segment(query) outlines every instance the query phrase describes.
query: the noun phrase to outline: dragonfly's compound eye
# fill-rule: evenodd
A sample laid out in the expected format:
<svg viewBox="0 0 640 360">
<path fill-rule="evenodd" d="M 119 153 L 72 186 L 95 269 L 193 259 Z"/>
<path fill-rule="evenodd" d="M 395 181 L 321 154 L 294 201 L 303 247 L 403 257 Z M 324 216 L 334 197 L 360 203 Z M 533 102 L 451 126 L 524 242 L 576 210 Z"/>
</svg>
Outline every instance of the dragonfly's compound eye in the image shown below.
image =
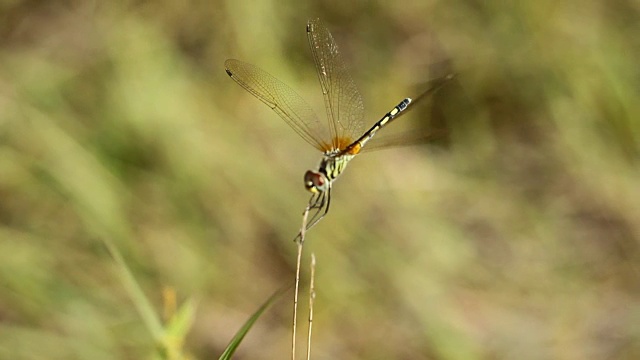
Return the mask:
<svg viewBox="0 0 640 360">
<path fill-rule="evenodd" d="M 305 173 L 304 178 L 305 187 L 308 191 L 316 193 L 317 192 L 322 192 L 326 190 L 326 186 L 327 182 L 326 176 L 322 173 L 309 170 Z"/>
</svg>

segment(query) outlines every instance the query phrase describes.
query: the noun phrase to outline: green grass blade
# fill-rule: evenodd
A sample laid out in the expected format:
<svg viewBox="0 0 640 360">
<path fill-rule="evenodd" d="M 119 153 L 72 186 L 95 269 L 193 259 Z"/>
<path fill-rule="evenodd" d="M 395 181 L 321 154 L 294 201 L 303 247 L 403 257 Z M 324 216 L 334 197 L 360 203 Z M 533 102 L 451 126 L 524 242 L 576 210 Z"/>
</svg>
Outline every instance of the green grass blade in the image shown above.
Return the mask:
<svg viewBox="0 0 640 360">
<path fill-rule="evenodd" d="M 263 303 L 259 309 L 251 316 L 239 330 L 229 344 L 223 353 L 218 360 L 226 360 L 230 359 L 238 347 L 245 336 L 257 320 L 268 307 L 280 296 L 290 288 L 288 286 L 277 291 L 269 297 L 269 299 Z"/>
<path fill-rule="evenodd" d="M 161 322 L 149 300 L 146 296 L 127 265 L 123 257 L 115 245 L 110 240 L 105 238 L 103 241 L 115 262 L 121 280 L 124 287 L 134 304 L 144 323 L 156 342 L 160 343 L 164 335 L 164 330 Z"/>
<path fill-rule="evenodd" d="M 162 349 L 167 359 L 187 359 L 187 355 L 184 355 L 183 346 L 187 335 L 193 323 L 197 306 L 197 301 L 193 299 L 189 299 L 180 307 L 176 313 L 171 316 L 165 328 L 165 335 Z"/>
</svg>

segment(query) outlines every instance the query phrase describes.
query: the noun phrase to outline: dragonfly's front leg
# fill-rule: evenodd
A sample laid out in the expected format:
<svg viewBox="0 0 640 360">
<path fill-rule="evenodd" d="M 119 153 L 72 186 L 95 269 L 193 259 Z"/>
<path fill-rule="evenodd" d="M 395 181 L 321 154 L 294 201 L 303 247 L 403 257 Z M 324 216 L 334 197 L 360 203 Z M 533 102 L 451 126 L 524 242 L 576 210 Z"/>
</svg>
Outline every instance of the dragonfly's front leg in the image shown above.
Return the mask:
<svg viewBox="0 0 640 360">
<path fill-rule="evenodd" d="M 328 212 L 330 203 L 331 187 L 330 187 L 324 192 L 320 192 L 312 195 L 306 208 L 304 214 L 308 214 L 308 212 L 315 209 L 315 211 L 311 217 L 311 219 L 304 224 L 305 228 L 304 230 L 305 232 L 318 223 Z M 294 240 L 295 241 L 300 241 L 302 237 L 302 230 Z"/>
<path fill-rule="evenodd" d="M 319 222 L 328 213 L 330 204 L 331 196 L 331 186 L 329 186 L 326 191 L 319 193 L 314 205 L 309 204 L 309 209 L 317 209 L 316 211 L 309 221 L 306 230 L 308 230 Z"/>
</svg>

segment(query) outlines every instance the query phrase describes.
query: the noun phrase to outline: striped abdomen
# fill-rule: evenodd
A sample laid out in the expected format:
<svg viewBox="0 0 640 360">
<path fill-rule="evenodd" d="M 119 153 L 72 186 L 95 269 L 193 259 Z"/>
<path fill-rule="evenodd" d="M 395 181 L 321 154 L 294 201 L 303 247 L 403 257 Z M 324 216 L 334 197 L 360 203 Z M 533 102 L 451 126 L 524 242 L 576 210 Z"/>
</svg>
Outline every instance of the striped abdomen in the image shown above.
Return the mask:
<svg viewBox="0 0 640 360">
<path fill-rule="evenodd" d="M 358 154 L 368 141 L 382 128 L 388 124 L 411 104 L 412 100 L 411 98 L 407 98 L 402 101 L 382 118 L 377 122 L 366 132 L 357 140 L 343 150 L 340 154 L 345 154 L 354 155 Z"/>
</svg>

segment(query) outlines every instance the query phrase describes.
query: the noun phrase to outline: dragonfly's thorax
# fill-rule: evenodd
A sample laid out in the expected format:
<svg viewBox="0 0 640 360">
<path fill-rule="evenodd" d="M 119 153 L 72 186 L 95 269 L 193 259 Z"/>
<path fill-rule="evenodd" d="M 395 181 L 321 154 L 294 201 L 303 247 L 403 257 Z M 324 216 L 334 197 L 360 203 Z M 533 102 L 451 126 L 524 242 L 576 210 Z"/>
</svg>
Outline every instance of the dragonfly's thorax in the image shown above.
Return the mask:
<svg viewBox="0 0 640 360">
<path fill-rule="evenodd" d="M 329 155 L 325 155 L 320 164 L 319 171 L 326 175 L 330 182 L 331 181 L 335 180 L 344 170 L 351 159 L 353 159 L 354 155 L 345 154 L 341 155 L 335 154 L 331 154 Z"/>
<path fill-rule="evenodd" d="M 318 171 L 312 171 L 310 170 L 305 173 L 305 186 L 309 192 L 325 192 L 331 184 L 344 170 L 349 161 L 356 155 L 342 154 L 337 151 L 326 153 L 325 154 L 319 165 Z"/>
<path fill-rule="evenodd" d="M 327 153 L 323 158 L 319 166 L 319 170 L 318 171 L 324 174 L 331 181 L 335 180 L 342 172 L 346 167 L 348 163 L 354 156 L 349 154 Z"/>
</svg>

